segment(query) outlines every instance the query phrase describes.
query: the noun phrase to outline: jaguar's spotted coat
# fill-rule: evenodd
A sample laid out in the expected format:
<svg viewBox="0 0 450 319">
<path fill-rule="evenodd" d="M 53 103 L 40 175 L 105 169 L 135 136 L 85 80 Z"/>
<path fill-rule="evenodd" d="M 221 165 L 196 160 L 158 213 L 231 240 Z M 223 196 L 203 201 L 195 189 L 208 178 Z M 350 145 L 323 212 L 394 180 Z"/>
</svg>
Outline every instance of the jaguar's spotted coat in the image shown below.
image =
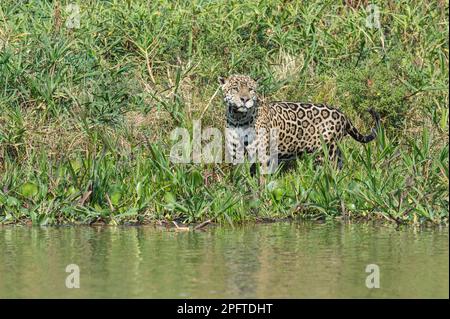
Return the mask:
<svg viewBox="0 0 450 319">
<path fill-rule="evenodd" d="M 227 78 L 219 77 L 219 82 L 222 88 L 225 102 L 227 106 L 227 129 L 243 129 L 252 128 L 257 132 L 261 130 L 268 132 L 272 129 L 278 129 L 278 159 L 283 160 L 291 159 L 306 152 L 310 153 L 322 147 L 322 140 L 328 147 L 328 154 L 331 161 L 337 162 L 338 166 L 342 168 L 342 155 L 336 143 L 348 134 L 359 142 L 364 143 L 370 142 L 376 137 L 376 133 L 380 123 L 379 114 L 372 110 L 368 110 L 375 121 L 376 126 L 369 135 L 361 135 L 347 117 L 340 111 L 327 105 L 295 102 L 275 102 L 265 103 L 260 100 L 256 92 L 257 86 L 256 80 L 244 75 L 234 75 Z M 244 148 L 254 147 L 259 149 L 259 160 L 263 165 L 267 163 L 269 154 L 268 148 L 269 142 L 269 134 L 257 134 L 255 138 L 244 141 Z M 233 136 L 233 130 L 226 130 L 232 133 L 227 133 L 227 151 L 231 158 L 235 158 L 238 149 L 242 143 L 238 136 Z M 261 149 L 262 144 L 265 149 Z"/>
</svg>

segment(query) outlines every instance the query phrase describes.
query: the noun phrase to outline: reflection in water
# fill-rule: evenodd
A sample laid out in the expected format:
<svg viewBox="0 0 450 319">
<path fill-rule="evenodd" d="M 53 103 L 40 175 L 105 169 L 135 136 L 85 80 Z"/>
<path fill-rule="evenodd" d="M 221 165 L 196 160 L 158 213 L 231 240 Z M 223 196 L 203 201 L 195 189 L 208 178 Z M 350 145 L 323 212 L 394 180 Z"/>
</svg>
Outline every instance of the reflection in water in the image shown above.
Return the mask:
<svg viewBox="0 0 450 319">
<path fill-rule="evenodd" d="M 432 297 L 449 298 L 448 229 L 415 231 L 409 229 L 398 231 L 390 228 L 367 225 L 349 225 L 298 223 L 278 223 L 274 224 L 245 226 L 233 229 L 226 227 L 211 228 L 204 232 L 171 232 L 150 227 L 60 227 L 50 228 L 0 227 L 0 298 L 77 297 L 200 298 L 333 298 L 356 297 L 361 298 Z M 79 265 L 81 274 L 80 289 L 69 289 L 65 288 L 66 266 L 73 263 Z M 373 263 L 380 267 L 380 289 L 368 289 L 365 285 L 366 275 L 365 266 Z"/>
</svg>

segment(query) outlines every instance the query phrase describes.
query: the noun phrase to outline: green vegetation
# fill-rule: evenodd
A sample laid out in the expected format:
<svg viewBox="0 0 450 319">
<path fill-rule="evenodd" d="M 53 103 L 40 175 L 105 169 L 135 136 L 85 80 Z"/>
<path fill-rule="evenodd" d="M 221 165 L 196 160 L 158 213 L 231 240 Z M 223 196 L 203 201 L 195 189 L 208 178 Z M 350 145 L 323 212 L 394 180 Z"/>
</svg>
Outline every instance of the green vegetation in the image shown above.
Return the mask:
<svg viewBox="0 0 450 319">
<path fill-rule="evenodd" d="M 401 223 L 448 224 L 449 171 L 448 122 L 448 1 L 379 1 L 381 29 L 366 27 L 367 12 L 364 7 L 333 1 L 219 1 L 97 1 L 22 1 L 2 0 L 0 6 L 0 223 L 23 223 L 44 224 L 105 222 L 109 224 L 163 220 L 198 222 L 210 219 L 222 223 L 294 216 L 325 218 L 379 219 Z M 233 169 L 228 165 L 172 164 L 168 158 L 171 145 L 170 132 L 174 127 L 185 127 L 192 131 L 192 120 L 201 119 L 203 127 L 224 125 L 224 107 L 218 91 L 217 76 L 232 73 L 243 73 L 262 77 L 260 92 L 269 99 L 323 102 L 340 107 L 362 131 L 372 123 L 364 110 L 370 106 L 380 111 L 384 128 L 377 141 L 364 146 L 346 138 L 342 146 L 345 157 L 344 169 L 338 173 L 327 163 L 315 170 L 312 157 L 301 158 L 292 169 L 270 176 L 266 188 L 255 194 L 257 180 L 249 176 L 248 167 Z M 79 3 L 80 27 L 75 29 L 77 12 L 66 6 L 70 3 Z"/>
</svg>

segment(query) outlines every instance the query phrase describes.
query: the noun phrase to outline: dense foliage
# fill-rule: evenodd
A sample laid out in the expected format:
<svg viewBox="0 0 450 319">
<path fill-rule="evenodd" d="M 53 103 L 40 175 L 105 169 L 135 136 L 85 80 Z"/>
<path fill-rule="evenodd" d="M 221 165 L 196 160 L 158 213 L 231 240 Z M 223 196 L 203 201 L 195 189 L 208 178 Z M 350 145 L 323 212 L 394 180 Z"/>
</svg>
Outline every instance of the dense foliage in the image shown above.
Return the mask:
<svg viewBox="0 0 450 319">
<path fill-rule="evenodd" d="M 376 1 L 380 11 L 380 28 L 374 27 L 372 16 L 359 1 L 166 1 L 98 1 L 24 1 L 2 0 L 0 4 L 0 223 L 30 222 L 37 224 L 102 221 L 113 224 L 128 221 L 173 220 L 197 222 L 209 219 L 230 223 L 263 218 L 280 218 L 297 215 L 321 218 L 381 219 L 401 223 L 448 223 L 448 1 Z M 348 139 L 344 141 L 345 168 L 337 172 L 327 163 L 315 169 L 312 157 L 300 158 L 294 167 L 269 177 L 268 186 L 259 191 L 256 179 L 249 177 L 247 166 L 232 170 L 229 165 L 173 164 L 168 159 L 171 144 L 170 131 L 176 127 L 185 127 L 192 131 L 193 120 L 201 119 L 203 127 L 224 125 L 224 109 L 218 89 L 217 76 L 240 72 L 262 78 L 260 92 L 269 100 L 294 100 L 327 103 L 340 107 L 362 131 L 372 125 L 365 111 L 370 106 L 382 114 L 383 130 L 376 141 L 364 146 Z"/>
</svg>

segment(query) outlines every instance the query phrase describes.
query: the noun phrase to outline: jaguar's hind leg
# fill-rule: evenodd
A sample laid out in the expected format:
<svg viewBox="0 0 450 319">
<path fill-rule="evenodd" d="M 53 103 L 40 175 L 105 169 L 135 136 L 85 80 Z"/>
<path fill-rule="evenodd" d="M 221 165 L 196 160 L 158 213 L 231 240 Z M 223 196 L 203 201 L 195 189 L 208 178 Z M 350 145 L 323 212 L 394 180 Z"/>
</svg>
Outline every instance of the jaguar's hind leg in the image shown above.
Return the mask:
<svg viewBox="0 0 450 319">
<path fill-rule="evenodd" d="M 333 165 L 337 166 L 338 169 L 341 169 L 343 166 L 343 162 L 342 153 L 340 149 L 334 141 L 327 146 L 328 152 L 328 161 Z M 321 154 L 316 157 L 316 158 L 314 162 L 314 166 L 319 166 L 323 165 L 324 159 L 324 155 L 326 154 Z"/>
<path fill-rule="evenodd" d="M 322 155 L 317 155 L 319 156 L 315 156 L 317 157 L 315 158 L 313 163 L 314 167 L 322 166 L 323 164 L 324 159 Z"/>
<path fill-rule="evenodd" d="M 330 163 L 339 169 L 339 170 L 342 169 L 343 165 L 343 159 L 342 152 L 338 146 L 335 142 L 329 144 L 328 150 L 329 154 L 328 153 Z"/>
<path fill-rule="evenodd" d="M 336 156 L 337 166 L 340 171 L 343 167 L 343 157 L 341 149 L 338 147 L 336 147 L 335 156 Z"/>
</svg>

